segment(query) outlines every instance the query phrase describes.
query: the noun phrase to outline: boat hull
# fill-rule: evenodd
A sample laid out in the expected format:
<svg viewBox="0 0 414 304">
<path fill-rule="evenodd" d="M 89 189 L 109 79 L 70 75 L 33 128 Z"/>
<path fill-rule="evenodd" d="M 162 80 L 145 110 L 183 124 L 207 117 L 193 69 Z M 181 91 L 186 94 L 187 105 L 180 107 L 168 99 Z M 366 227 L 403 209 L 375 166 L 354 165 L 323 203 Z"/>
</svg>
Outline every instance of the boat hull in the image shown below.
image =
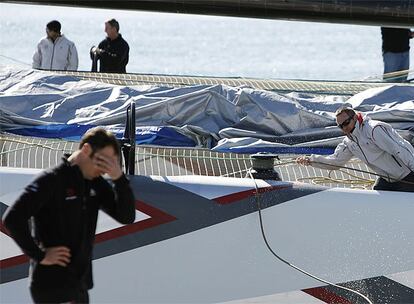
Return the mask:
<svg viewBox="0 0 414 304">
<path fill-rule="evenodd" d="M 94 253 L 94 288 L 90 294 L 93 302 L 139 302 L 143 303 L 178 302 L 221 302 L 290 293 L 319 287 L 324 284 L 293 269 L 273 256 L 266 247 L 261 234 L 257 202 L 261 205 L 265 232 L 271 246 L 278 255 L 301 268 L 329 281 L 340 283 L 405 273 L 404 283 L 409 290 L 414 278 L 414 223 L 411 218 L 414 213 L 414 193 L 408 193 L 357 190 L 316 187 L 299 183 L 199 176 L 157 177 L 131 176 L 130 180 L 136 197 L 137 220 L 133 225 L 121 226 L 102 215 L 99 224 Z M 20 253 L 10 238 L 3 233 L 1 240 L 2 255 L 0 288 L 2 302 L 29 302 L 27 288 L 27 263 L 19 260 Z M 0 200 L 3 205 L 9 205 L 36 171 L 0 168 Z M 390 286 L 375 286 L 375 294 L 369 289 L 370 296 L 387 292 Z M 259 198 L 255 194 L 255 182 L 260 190 Z M 302 297 L 309 296 L 307 292 L 301 292 Z"/>
</svg>

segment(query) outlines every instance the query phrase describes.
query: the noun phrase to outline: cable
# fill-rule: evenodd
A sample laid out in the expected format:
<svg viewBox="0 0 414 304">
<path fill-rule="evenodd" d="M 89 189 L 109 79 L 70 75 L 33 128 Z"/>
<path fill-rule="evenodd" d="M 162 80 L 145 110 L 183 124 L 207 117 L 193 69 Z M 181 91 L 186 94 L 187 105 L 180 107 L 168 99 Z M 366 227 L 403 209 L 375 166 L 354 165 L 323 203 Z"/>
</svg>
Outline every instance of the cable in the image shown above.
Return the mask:
<svg viewBox="0 0 414 304">
<path fill-rule="evenodd" d="M 32 67 L 31 66 L 33 65 L 27 63 L 11 57 L 1 54 L 0 53 L 0 57 L 2 57 L 15 62 L 28 66 Z"/>
<path fill-rule="evenodd" d="M 260 226 L 263 239 L 266 245 L 269 250 L 277 259 L 298 271 L 320 282 L 348 291 L 357 295 L 364 299 L 368 304 L 373 304 L 368 297 L 359 292 L 349 288 L 342 286 L 336 284 L 320 278 L 294 265 L 288 261 L 282 258 L 278 255 L 275 252 L 271 247 L 267 239 L 264 228 L 262 215 L 259 195 L 260 195 L 258 186 L 251 172 L 251 167 L 248 171 L 249 176 L 253 180 L 255 187 L 255 198 L 258 210 Z"/>
</svg>

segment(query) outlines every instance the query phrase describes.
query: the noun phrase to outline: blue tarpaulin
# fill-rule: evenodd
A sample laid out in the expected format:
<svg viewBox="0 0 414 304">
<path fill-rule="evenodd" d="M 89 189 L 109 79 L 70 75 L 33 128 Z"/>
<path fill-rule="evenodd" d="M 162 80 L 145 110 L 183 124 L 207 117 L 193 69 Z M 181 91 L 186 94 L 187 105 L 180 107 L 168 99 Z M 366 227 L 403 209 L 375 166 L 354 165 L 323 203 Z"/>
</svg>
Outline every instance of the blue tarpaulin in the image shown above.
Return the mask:
<svg viewBox="0 0 414 304">
<path fill-rule="evenodd" d="M 85 132 L 91 128 L 95 127 L 94 125 L 66 124 L 50 124 L 52 125 L 37 126 L 9 129 L 8 132 L 11 133 L 24 136 L 40 137 L 45 138 L 58 138 L 68 140 L 79 140 Z M 143 127 L 141 128 L 136 128 L 136 143 L 139 144 L 157 145 L 164 146 L 189 147 L 195 146 L 195 142 L 189 138 L 168 127 Z M 121 130 L 112 130 L 116 137 L 120 139 L 122 138 L 124 134 Z"/>
</svg>

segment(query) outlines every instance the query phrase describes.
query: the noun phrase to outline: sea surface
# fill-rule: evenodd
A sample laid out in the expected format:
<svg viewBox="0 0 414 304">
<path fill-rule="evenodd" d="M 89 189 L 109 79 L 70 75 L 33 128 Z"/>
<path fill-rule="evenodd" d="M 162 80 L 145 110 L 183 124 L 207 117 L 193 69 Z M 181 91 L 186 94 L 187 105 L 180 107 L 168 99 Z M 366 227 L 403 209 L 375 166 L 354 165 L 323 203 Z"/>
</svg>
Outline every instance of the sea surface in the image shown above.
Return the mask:
<svg viewBox="0 0 414 304">
<path fill-rule="evenodd" d="M 127 72 L 159 74 L 248 77 L 282 79 L 362 80 L 372 77 L 381 77 L 383 67 L 381 51 L 380 27 L 323 23 L 318 23 L 191 15 L 96 9 L 73 8 L 0 3 L 0 64 L 30 67 L 33 53 L 38 42 L 45 34 L 46 23 L 55 18 L 62 23 L 62 32 L 77 45 L 80 60 L 79 70 L 90 71 L 91 65 L 89 49 L 105 38 L 104 21 L 115 17 L 120 23 L 120 31 L 130 46 L 130 61 L 127 67 Z M 411 52 L 411 69 L 414 68 L 414 52 L 412 47 Z"/>
</svg>

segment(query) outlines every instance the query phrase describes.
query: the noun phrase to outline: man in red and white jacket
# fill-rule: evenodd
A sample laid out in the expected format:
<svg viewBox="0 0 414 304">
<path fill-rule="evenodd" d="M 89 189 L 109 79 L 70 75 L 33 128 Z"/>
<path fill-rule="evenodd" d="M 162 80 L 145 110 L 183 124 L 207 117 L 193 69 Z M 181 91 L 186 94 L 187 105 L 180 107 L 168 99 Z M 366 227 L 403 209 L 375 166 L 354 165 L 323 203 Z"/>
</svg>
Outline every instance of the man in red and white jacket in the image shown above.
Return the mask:
<svg viewBox="0 0 414 304">
<path fill-rule="evenodd" d="M 327 156 L 317 155 L 306 156 L 297 158 L 297 163 L 304 165 L 311 165 L 318 168 L 334 170 L 339 168 L 334 166 L 342 166 L 353 157 L 357 157 L 376 173 L 381 176 L 377 180 L 373 188 L 375 190 L 381 190 L 414 192 L 414 147 L 397 133 L 389 124 L 380 121 L 372 120 L 368 117 L 356 112 L 351 108 L 344 107 L 336 110 L 336 121 L 338 126 L 343 132 L 346 135 L 342 143 L 337 146 L 333 154 Z"/>
</svg>

